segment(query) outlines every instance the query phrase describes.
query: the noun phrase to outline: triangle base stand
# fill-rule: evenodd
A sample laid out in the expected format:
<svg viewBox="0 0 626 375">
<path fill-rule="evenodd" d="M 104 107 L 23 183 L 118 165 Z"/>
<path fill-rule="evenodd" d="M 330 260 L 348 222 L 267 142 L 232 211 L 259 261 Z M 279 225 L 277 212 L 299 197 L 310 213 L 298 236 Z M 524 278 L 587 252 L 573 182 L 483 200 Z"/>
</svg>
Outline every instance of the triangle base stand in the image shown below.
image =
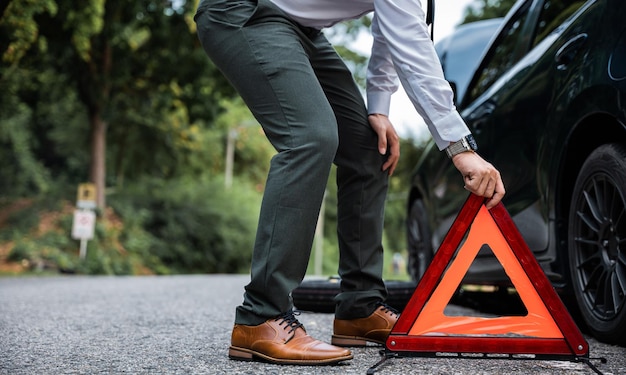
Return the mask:
<svg viewBox="0 0 626 375">
<path fill-rule="evenodd" d="M 381 359 L 367 370 L 366 375 L 373 375 L 378 371 L 392 359 L 407 357 L 416 357 L 448 359 L 497 359 L 520 360 L 546 360 L 567 361 L 575 363 L 582 363 L 588 366 L 595 374 L 604 375 L 592 361 L 599 361 L 603 364 L 607 364 L 607 359 L 602 357 L 598 358 L 581 357 L 573 356 L 539 355 L 530 356 L 526 355 L 522 356 L 518 356 L 505 354 L 497 354 L 499 355 L 480 353 L 471 353 L 471 355 L 466 355 L 462 353 L 446 353 L 441 355 L 434 353 L 411 352 L 402 354 L 387 350 L 380 350 Z"/>
</svg>

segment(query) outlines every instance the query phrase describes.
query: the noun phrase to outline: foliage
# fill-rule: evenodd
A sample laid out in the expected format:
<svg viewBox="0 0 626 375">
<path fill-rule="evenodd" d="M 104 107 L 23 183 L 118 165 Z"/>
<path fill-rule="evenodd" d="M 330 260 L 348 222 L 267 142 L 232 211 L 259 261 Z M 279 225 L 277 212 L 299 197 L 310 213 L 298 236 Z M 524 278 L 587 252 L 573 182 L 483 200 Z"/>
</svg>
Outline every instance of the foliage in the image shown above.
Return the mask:
<svg viewBox="0 0 626 375">
<path fill-rule="evenodd" d="M 212 135 L 215 141 L 208 143 L 212 147 L 208 147 L 215 155 L 212 161 L 208 161 L 204 165 L 211 164 L 215 173 L 225 171 L 226 145 L 230 137 L 234 142 L 234 156 L 233 174 L 244 180 L 248 180 L 262 191 L 269 168 L 269 162 L 275 151 L 265 136 L 263 130 L 253 117 L 250 111 L 241 98 L 237 98 L 230 100 L 222 100 L 219 106 L 225 110 L 215 119 Z"/>
<path fill-rule="evenodd" d="M 247 187 L 245 183 L 235 183 L 231 189 L 224 189 L 222 180 L 210 181 L 203 179 L 181 179 L 174 181 L 166 181 L 159 179 L 148 179 L 115 195 L 114 206 L 125 222 L 136 222 L 154 237 L 149 246 L 149 253 L 159 259 L 166 268 L 175 273 L 184 272 L 226 273 L 244 272 L 248 270 L 253 245 L 260 202 L 260 194 Z M 123 238 L 127 241 L 133 240 L 129 237 Z"/>
<path fill-rule="evenodd" d="M 107 161 L 107 187 L 123 182 L 126 178 L 145 174 L 174 178 L 191 170 L 194 174 L 203 160 L 213 160 L 212 155 L 195 158 L 196 151 L 205 148 L 205 133 L 212 128 L 212 121 L 224 110 L 218 105 L 224 99 L 234 97 L 234 91 L 205 55 L 198 42 L 191 18 L 196 2 L 110 1 L 99 0 L 78 6 L 68 0 L 12 0 L 0 20 L 0 79 L 3 89 L 0 93 L 0 170 L 19 177 L 5 191 L 11 195 L 24 195 L 46 191 L 51 174 L 71 182 L 91 179 L 97 152 L 86 147 L 91 145 L 97 124 L 104 124 L 102 136 L 108 135 L 108 148 L 100 158 Z M 184 169 L 188 163 L 194 168 Z"/>
<path fill-rule="evenodd" d="M 31 270 L 53 270 L 58 272 L 118 274 L 193 272 L 247 272 L 260 199 L 270 159 L 275 152 L 249 111 L 199 45 L 192 18 L 197 1 L 101 0 L 78 4 L 69 0 L 11 0 L 0 8 L 0 193 L 0 263 L 7 260 Z M 93 178 L 95 118 L 103 124 L 106 148 L 102 151 L 106 175 L 105 186 L 109 205 L 99 211 L 95 240 L 89 241 L 86 260 L 78 258 L 78 241 L 70 238 L 76 185 Z M 363 86 L 367 58 L 347 47 L 372 23 L 368 16 L 327 29 L 327 34 L 353 71 L 358 82 Z M 404 250 L 402 194 L 408 171 L 399 169 L 391 180 L 390 197 L 386 214 L 385 245 L 391 252 Z M 324 272 L 336 273 L 336 186 L 329 184 L 325 216 Z M 233 188 L 225 190 L 223 178 L 229 134 L 234 136 Z M 29 201 L 28 205 L 8 215 L 15 202 Z"/>
<path fill-rule="evenodd" d="M 54 270 L 67 273 L 98 274 L 161 274 L 201 272 L 208 273 L 235 273 L 248 271 L 260 203 L 260 194 L 244 183 L 235 183 L 231 189 L 225 189 L 221 178 L 215 181 L 184 179 L 169 181 L 148 178 L 114 194 L 112 207 L 98 215 L 94 239 L 87 242 L 87 257 L 81 260 L 78 255 L 79 241 L 70 238 L 74 208 L 58 194 L 27 201 L 19 200 L 4 204 L 2 209 L 12 212 L 4 218 L 0 218 L 0 248 L 10 248 L 5 260 L 20 264 L 26 269 L 32 271 Z"/>
<path fill-rule="evenodd" d="M 371 25 L 371 17 L 366 15 L 358 19 L 346 21 L 338 24 L 324 31 L 328 39 L 332 42 L 334 47 L 338 54 L 342 57 L 353 74 L 355 80 L 360 87 L 365 87 L 366 77 L 366 70 L 368 61 L 368 57 L 350 48 L 350 45 L 356 41 L 363 33 L 370 33 L 369 28 Z"/>
<path fill-rule="evenodd" d="M 20 266 L 23 271 L 39 272 L 50 271 L 69 273 L 102 274 L 137 274 L 158 272 L 160 265 L 144 255 L 130 244 L 126 244 L 120 241 L 120 236 L 127 228 L 121 226 L 114 213 L 109 209 L 106 214 L 110 220 L 99 220 L 95 231 L 96 237 L 88 242 L 87 258 L 83 260 L 79 258 L 79 242 L 70 237 L 74 210 L 71 204 L 56 190 L 49 195 L 35 199 L 13 201 L 4 205 L 3 209 L 11 212 L 0 220 L 0 248 L 8 249 L 4 262 L 13 262 Z"/>
<path fill-rule="evenodd" d="M 23 90 L 37 86 L 36 74 L 27 69 L 20 69 L 20 63 L 25 55 L 31 48 L 37 50 L 45 50 L 45 45 L 36 44 L 39 33 L 39 26 L 33 17 L 41 13 L 56 14 L 56 4 L 52 1 L 14 0 L 6 5 L 6 11 L 0 23 L 0 86 L 4 89 L 0 90 L 0 149 L 0 191 L 14 191 L 19 194 L 27 190 L 33 190 L 42 192 L 48 189 L 48 173 L 33 151 L 33 144 L 31 140 L 32 128 L 30 121 L 34 111 L 31 105 L 19 99 L 18 94 Z"/>
<path fill-rule="evenodd" d="M 58 6 L 54 0 L 8 0 L 5 9 L 6 14 L 2 15 L 2 22 L 0 25 L 0 52 L 2 52 L 2 62 L 12 67 L 16 66 L 24 55 L 36 41 L 39 35 L 39 26 L 35 19 L 36 16 L 43 13 L 47 13 L 53 15 L 57 13 Z"/>
<path fill-rule="evenodd" d="M 0 107 L 7 109 L 0 111 L 0 189 L 4 196 L 25 196 L 47 192 L 51 187 L 53 175 L 58 180 L 81 181 L 88 164 L 88 150 L 81 146 L 86 143 L 86 134 L 80 131 L 84 113 L 78 105 L 72 91 L 68 89 L 64 75 L 56 75 L 50 68 L 43 68 L 39 73 L 23 69 L 16 70 L 14 75 L 4 80 L 6 91 L 0 94 Z"/>
</svg>

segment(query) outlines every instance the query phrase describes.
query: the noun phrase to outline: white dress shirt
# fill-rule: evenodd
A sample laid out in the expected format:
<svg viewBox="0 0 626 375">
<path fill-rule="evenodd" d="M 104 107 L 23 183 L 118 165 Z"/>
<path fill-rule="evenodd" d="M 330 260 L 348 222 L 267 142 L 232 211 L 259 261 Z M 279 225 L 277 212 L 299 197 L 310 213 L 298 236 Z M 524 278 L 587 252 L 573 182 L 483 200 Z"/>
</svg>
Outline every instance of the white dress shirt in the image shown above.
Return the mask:
<svg viewBox="0 0 626 375">
<path fill-rule="evenodd" d="M 471 133 L 454 106 L 452 89 L 445 79 L 425 22 L 425 15 L 419 0 L 270 0 L 302 26 L 321 29 L 349 19 L 356 19 L 373 11 L 372 27 L 373 45 L 367 73 L 367 94 L 368 112 L 388 115 L 391 96 L 397 89 L 399 80 L 419 114 L 423 117 L 439 149 L 442 150 L 452 143 Z"/>
</svg>

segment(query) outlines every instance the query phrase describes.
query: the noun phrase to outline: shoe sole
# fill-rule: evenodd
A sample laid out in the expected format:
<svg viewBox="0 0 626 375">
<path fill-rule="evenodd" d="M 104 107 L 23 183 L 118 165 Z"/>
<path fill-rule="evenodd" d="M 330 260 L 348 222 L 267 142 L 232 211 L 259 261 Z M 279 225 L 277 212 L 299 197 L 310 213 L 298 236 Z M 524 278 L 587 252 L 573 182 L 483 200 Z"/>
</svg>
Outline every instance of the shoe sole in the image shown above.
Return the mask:
<svg viewBox="0 0 626 375">
<path fill-rule="evenodd" d="M 313 366 L 318 365 L 329 365 L 336 364 L 340 362 L 353 359 L 353 355 L 351 354 L 347 356 L 331 358 L 322 360 L 295 360 L 279 358 L 275 358 L 249 349 L 231 346 L 229 349 L 229 358 L 234 360 L 247 361 L 262 360 L 277 364 L 300 365 L 309 365 Z"/>
<path fill-rule="evenodd" d="M 375 344 L 384 345 L 384 342 L 379 341 L 365 338 L 356 336 L 349 336 L 333 334 L 331 340 L 331 344 L 336 346 L 345 347 L 362 347 L 367 346 L 368 343 L 373 343 Z"/>
</svg>

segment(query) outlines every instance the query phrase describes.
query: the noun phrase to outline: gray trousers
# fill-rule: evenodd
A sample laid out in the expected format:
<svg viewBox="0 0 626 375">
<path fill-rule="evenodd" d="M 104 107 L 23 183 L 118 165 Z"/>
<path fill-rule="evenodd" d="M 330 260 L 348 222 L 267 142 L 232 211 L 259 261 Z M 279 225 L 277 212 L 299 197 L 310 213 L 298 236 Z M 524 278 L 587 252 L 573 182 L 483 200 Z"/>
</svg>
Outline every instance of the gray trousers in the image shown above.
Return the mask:
<svg viewBox="0 0 626 375">
<path fill-rule="evenodd" d="M 387 294 L 382 277 L 383 256 L 382 241 L 383 218 L 388 176 L 381 168 L 386 157 L 378 153 L 376 135 L 369 125 L 363 98 L 348 69 L 321 32 L 300 26 L 268 0 L 203 0 L 195 17 L 201 43 L 209 57 L 236 89 L 257 119 L 277 153 L 272 159 L 263 198 L 251 267 L 251 281 L 245 288 L 244 301 L 236 310 L 235 324 L 256 325 L 292 309 L 291 291 L 299 285 L 306 272 L 318 216 L 332 162 L 337 165 L 338 203 L 339 274 L 342 280 L 335 315 L 339 319 L 363 318 L 372 313 L 377 302 L 385 299 Z"/>
</svg>

